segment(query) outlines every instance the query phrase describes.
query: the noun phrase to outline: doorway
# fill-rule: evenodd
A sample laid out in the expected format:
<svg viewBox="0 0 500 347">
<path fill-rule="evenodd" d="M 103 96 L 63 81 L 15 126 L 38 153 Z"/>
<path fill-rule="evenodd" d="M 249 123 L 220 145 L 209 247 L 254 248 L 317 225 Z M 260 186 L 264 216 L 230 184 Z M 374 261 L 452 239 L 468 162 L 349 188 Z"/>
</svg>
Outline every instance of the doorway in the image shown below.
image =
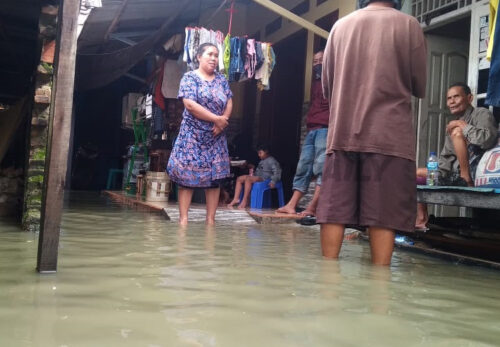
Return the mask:
<svg viewBox="0 0 500 347">
<path fill-rule="evenodd" d="M 426 31 L 425 35 L 427 40 L 428 52 L 427 91 L 426 98 L 421 100 L 419 114 L 417 122 L 417 162 L 419 167 L 425 166 L 430 151 L 439 153 L 444 145 L 446 124 L 452 119 L 446 107 L 446 93 L 449 86 L 453 83 L 460 82 L 467 83 L 469 55 L 470 25 L 470 15 L 442 26 Z"/>
<path fill-rule="evenodd" d="M 304 89 L 304 76 L 306 57 L 307 31 L 302 30 L 273 46 L 277 59 L 277 64 L 271 76 L 271 90 L 263 92 L 259 125 L 259 141 L 269 143 L 273 155 L 279 161 L 282 168 L 282 180 L 287 201 L 290 197 L 293 179 L 299 156 L 300 135 Z"/>
<path fill-rule="evenodd" d="M 426 98 L 421 99 L 417 123 L 417 167 L 425 167 L 430 152 L 440 153 L 444 145 L 446 124 L 453 119 L 446 106 L 446 95 L 449 85 L 459 82 L 468 83 L 468 77 L 471 19 L 470 12 L 464 17 L 460 17 L 446 24 L 425 31 L 428 51 L 427 72 L 427 89 Z M 429 213 L 439 217 L 464 215 L 468 212 L 458 207 L 437 205 L 429 205 Z"/>
</svg>

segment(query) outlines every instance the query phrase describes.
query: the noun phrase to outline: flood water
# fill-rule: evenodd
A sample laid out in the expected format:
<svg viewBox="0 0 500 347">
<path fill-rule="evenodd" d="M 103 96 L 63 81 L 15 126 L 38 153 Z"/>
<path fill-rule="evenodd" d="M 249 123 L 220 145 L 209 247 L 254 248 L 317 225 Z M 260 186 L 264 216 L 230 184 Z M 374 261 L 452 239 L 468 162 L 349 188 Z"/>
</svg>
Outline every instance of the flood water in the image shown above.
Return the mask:
<svg viewBox="0 0 500 347">
<path fill-rule="evenodd" d="M 58 273 L 50 275 L 40 275 L 35 272 L 37 245 L 36 235 L 18 232 L 18 225 L 0 221 L 0 346 L 498 346 L 500 342 L 500 272 L 478 267 L 459 265 L 437 259 L 397 250 L 390 269 L 370 266 L 368 244 L 363 241 L 348 241 L 344 246 L 341 261 L 321 259 L 318 228 L 293 225 L 222 225 L 210 230 L 197 223 L 183 229 L 159 216 L 131 210 L 96 196 L 80 196 L 72 198 L 64 214 L 60 248 Z"/>
</svg>

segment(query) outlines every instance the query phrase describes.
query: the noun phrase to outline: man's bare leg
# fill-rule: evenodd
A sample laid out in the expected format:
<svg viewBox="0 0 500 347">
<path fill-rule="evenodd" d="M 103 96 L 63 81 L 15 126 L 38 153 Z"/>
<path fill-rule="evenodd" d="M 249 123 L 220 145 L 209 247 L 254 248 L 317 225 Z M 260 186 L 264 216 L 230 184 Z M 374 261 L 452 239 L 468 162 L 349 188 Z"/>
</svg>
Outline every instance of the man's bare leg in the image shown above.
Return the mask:
<svg viewBox="0 0 500 347">
<path fill-rule="evenodd" d="M 216 210 L 218 205 L 220 192 L 220 188 L 211 188 L 209 189 L 205 189 L 206 209 L 206 224 L 209 225 L 215 225 L 215 218 Z"/>
<path fill-rule="evenodd" d="M 417 218 L 415 222 L 415 228 L 418 229 L 425 229 L 428 221 L 428 218 L 427 205 L 422 203 L 417 203 Z M 426 178 L 427 176 L 427 169 L 425 168 L 417 168 L 416 174 L 417 178 Z"/>
<path fill-rule="evenodd" d="M 455 127 L 452 131 L 450 135 L 460 167 L 460 176 L 466 181 L 469 186 L 474 186 L 470 175 L 469 160 L 469 156 L 467 148 L 467 142 L 460 127 Z"/>
<path fill-rule="evenodd" d="M 301 216 L 315 216 L 319 198 L 320 190 L 320 186 L 316 185 L 314 194 L 312 199 L 308 205 L 305 209 L 305 210 L 300 213 Z"/>
<path fill-rule="evenodd" d="M 179 224 L 183 226 L 187 225 L 188 223 L 188 212 L 191 202 L 193 194 L 193 189 L 183 188 L 179 187 L 178 192 L 179 214 Z"/>
<path fill-rule="evenodd" d="M 303 196 L 304 194 L 303 192 L 296 190 L 294 190 L 291 198 L 288 203 L 284 206 L 276 210 L 278 211 L 275 212 L 282 213 L 291 214 L 295 214 L 296 212 L 296 207 Z"/>
<path fill-rule="evenodd" d="M 243 185 L 247 176 L 248 175 L 242 175 L 244 176 L 239 176 L 236 181 L 235 187 L 235 191 L 234 196 L 232 200 L 228 205 L 228 207 L 232 207 L 240 202 L 239 200 L 242 188 L 243 188 Z"/>
<path fill-rule="evenodd" d="M 381 265 L 385 266 L 390 265 L 393 251 L 394 247 L 394 242 L 395 234 L 393 230 L 384 228 L 376 227 L 369 227 L 369 232 L 371 252 L 372 263 L 375 265 Z"/>
<path fill-rule="evenodd" d="M 425 229 L 427 228 L 428 216 L 427 204 L 421 203 L 417 203 L 417 217 L 415 223 L 415 228 L 418 229 Z"/>
<path fill-rule="evenodd" d="M 320 235 L 322 251 L 322 255 L 327 258 L 338 259 L 339 255 L 343 241 L 345 226 L 341 224 L 322 224 L 320 228 Z"/>
<path fill-rule="evenodd" d="M 262 178 L 258 176 L 247 176 L 244 183 L 244 195 L 239 205 L 238 204 L 238 208 L 242 209 L 246 208 L 246 207 L 249 203 L 252 187 L 252 185 L 256 182 L 262 181 Z"/>
</svg>

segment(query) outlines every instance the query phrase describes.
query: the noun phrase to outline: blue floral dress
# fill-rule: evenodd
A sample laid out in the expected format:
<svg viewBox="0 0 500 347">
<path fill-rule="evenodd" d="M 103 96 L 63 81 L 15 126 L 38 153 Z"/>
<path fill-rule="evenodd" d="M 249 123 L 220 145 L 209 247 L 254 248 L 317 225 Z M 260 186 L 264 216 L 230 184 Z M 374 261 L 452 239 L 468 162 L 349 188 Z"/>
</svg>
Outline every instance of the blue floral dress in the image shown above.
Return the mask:
<svg viewBox="0 0 500 347">
<path fill-rule="evenodd" d="M 207 188 L 217 186 L 219 181 L 230 176 L 230 163 L 225 132 L 215 137 L 212 132 L 213 123 L 201 120 L 191 114 L 185 109 L 183 113 L 183 118 L 178 136 L 174 145 L 167 167 L 167 171 L 171 180 L 185 187 L 196 187 Z M 222 115 L 232 94 L 226 79 L 222 74 L 217 73 L 212 81 L 203 80 L 195 71 L 185 73 L 180 83 L 178 98 L 186 98 L 196 102 L 216 115 Z"/>
</svg>

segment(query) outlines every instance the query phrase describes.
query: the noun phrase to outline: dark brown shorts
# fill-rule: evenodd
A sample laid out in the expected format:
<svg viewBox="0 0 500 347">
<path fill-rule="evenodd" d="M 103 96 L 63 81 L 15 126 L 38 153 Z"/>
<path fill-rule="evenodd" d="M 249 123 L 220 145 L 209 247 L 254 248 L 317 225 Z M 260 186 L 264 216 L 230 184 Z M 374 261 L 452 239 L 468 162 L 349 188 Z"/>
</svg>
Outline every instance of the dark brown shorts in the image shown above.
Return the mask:
<svg viewBox="0 0 500 347">
<path fill-rule="evenodd" d="M 324 166 L 319 200 L 317 210 L 317 223 L 349 224 L 364 226 L 372 226 L 404 231 L 413 231 L 416 217 L 416 172 L 415 163 L 407 159 L 373 153 L 365 153 L 338 151 L 333 151 L 335 153 L 327 155 Z"/>
</svg>

